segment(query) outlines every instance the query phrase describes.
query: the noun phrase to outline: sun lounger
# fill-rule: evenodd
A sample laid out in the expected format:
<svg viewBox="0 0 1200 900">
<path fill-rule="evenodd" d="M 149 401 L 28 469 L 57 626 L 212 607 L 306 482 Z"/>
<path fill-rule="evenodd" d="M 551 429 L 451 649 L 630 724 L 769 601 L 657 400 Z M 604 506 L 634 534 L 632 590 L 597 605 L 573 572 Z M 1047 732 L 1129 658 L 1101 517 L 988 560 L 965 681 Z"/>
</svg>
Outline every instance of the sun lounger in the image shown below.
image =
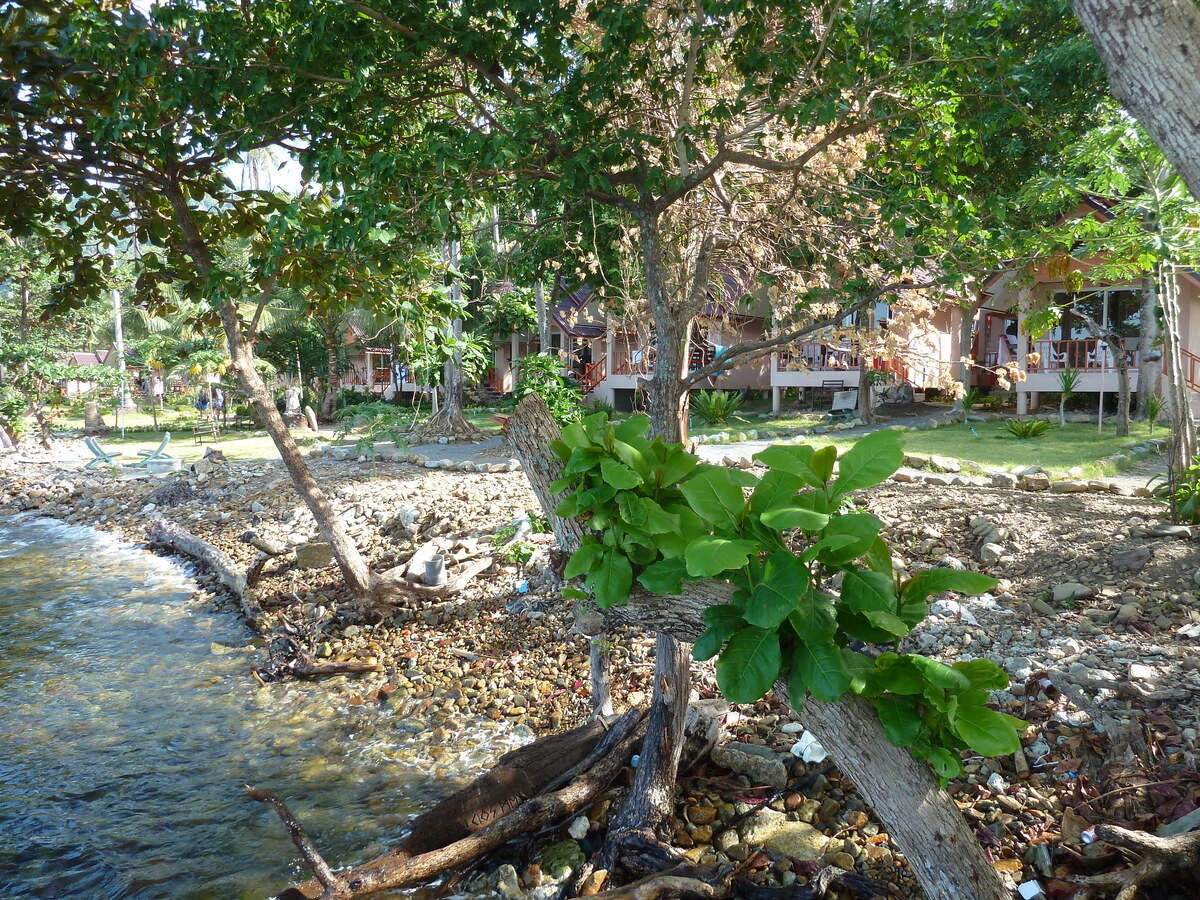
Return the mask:
<svg viewBox="0 0 1200 900">
<path fill-rule="evenodd" d="M 115 466 L 120 464 L 117 460 L 124 454 L 110 452 L 103 450 L 98 443 L 95 438 L 88 436 L 83 439 L 85 444 L 95 457 L 85 465 L 85 469 L 91 469 L 99 465 Z"/>
<path fill-rule="evenodd" d="M 166 431 L 159 446 L 152 451 L 148 450 L 142 450 L 138 451 L 138 455 L 144 457 L 142 460 L 134 464 L 135 467 L 146 467 L 151 460 L 158 459 L 167 459 L 174 458 L 164 452 L 170 441 L 171 435 Z"/>
</svg>

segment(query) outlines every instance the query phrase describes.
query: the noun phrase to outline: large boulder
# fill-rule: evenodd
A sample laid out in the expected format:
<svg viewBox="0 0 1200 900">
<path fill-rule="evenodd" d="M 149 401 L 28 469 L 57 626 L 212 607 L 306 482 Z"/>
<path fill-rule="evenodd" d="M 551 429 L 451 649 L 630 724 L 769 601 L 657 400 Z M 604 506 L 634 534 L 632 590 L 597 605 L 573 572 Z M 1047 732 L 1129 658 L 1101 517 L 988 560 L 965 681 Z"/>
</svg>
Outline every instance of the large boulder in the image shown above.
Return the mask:
<svg viewBox="0 0 1200 900">
<path fill-rule="evenodd" d="M 740 775 L 745 775 L 755 784 L 766 784 L 780 790 L 787 784 L 787 770 L 780 755 L 766 748 L 757 745 L 732 742 L 715 747 L 710 754 L 711 761 Z"/>
<path fill-rule="evenodd" d="M 759 811 L 742 830 L 741 836 L 744 843 L 753 847 L 758 847 L 776 856 L 785 856 L 808 861 L 817 860 L 824 854 L 826 846 L 830 843 L 830 838 L 812 825 L 804 822 L 789 820 L 785 813 L 765 809 Z"/>
</svg>

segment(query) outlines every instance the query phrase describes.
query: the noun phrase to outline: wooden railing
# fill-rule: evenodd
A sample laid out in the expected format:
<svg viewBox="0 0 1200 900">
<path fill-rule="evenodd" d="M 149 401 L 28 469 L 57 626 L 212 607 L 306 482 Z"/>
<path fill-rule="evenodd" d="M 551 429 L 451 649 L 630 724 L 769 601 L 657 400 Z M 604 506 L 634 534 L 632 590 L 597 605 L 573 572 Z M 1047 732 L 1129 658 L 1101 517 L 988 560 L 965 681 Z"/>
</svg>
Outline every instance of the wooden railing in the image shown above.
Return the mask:
<svg viewBox="0 0 1200 900">
<path fill-rule="evenodd" d="M 625 375 L 635 375 L 648 374 L 652 371 L 653 361 L 653 350 L 643 351 L 635 347 L 618 345 L 614 348 L 612 374 Z"/>
<path fill-rule="evenodd" d="M 1184 381 L 1190 390 L 1200 392 L 1200 357 L 1185 349 L 1180 348 L 1181 364 Z"/>
<path fill-rule="evenodd" d="M 607 355 L 602 355 L 597 361 L 586 364 L 580 380 L 580 386 L 582 393 L 586 398 L 607 376 Z"/>
<path fill-rule="evenodd" d="M 827 347 L 819 343 L 804 343 L 792 350 L 778 353 L 777 370 L 782 372 L 791 371 L 842 371 L 859 368 L 860 363 L 859 357 L 851 351 Z"/>
<path fill-rule="evenodd" d="M 1032 342 L 1029 351 L 1041 354 L 1038 363 L 1029 367 L 1031 371 L 1061 371 L 1069 368 L 1083 371 L 1090 370 L 1112 370 L 1116 368 L 1113 352 L 1106 342 L 1095 339 L 1077 339 L 1055 340 L 1044 339 Z M 1126 355 L 1131 367 L 1138 367 L 1137 350 L 1126 348 Z"/>
</svg>

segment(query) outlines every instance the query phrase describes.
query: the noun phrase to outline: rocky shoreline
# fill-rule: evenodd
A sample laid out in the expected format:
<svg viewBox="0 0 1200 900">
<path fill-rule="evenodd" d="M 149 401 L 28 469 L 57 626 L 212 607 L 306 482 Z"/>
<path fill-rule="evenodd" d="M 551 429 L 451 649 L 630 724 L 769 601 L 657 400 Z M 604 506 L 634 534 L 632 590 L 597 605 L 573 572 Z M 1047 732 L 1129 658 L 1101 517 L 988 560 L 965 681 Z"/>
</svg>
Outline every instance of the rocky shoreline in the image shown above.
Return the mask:
<svg viewBox="0 0 1200 900">
<path fill-rule="evenodd" d="M 1084 490 L 1042 489 L 1032 472 L 1025 489 L 944 477 L 889 483 L 864 496 L 862 503 L 886 521 L 896 560 L 910 570 L 933 564 L 980 569 L 1002 579 L 996 593 L 978 598 L 943 598 L 910 639 L 913 648 L 949 661 L 986 655 L 1007 669 L 1015 683 L 995 696 L 1001 708 L 1030 722 L 1023 753 L 1002 760 L 968 759 L 968 776 L 951 791 L 995 859 L 996 867 L 1015 883 L 1036 880 L 1052 896 L 1067 896 L 1063 877 L 1089 869 L 1100 853 L 1079 838 L 1086 825 L 1114 819 L 1149 827 L 1194 809 L 1200 667 L 1200 546 L 1191 530 L 1162 528 L 1163 506 L 1084 483 Z M 319 552 L 291 552 L 267 563 L 259 589 L 264 633 L 276 663 L 302 649 L 318 660 L 374 663 L 381 672 L 328 678 L 329 687 L 351 704 L 401 704 L 418 753 L 428 755 L 433 772 L 469 722 L 483 719 L 541 735 L 581 722 L 588 712 L 588 641 L 572 632 L 572 615 L 544 573 L 551 538 L 519 524 L 536 505 L 523 474 L 504 463 L 447 468 L 398 459 L 359 461 L 322 454 L 309 463 L 372 566 L 380 571 L 404 561 L 415 547 L 433 542 L 453 567 L 490 556 L 494 560 L 459 596 L 434 604 L 417 600 L 369 616 L 345 603 L 337 572 Z M 805 741 L 800 724 L 771 698 L 730 714 L 731 743 L 680 779 L 673 844 L 695 861 L 737 864 L 763 885 L 801 884 L 823 864 L 870 876 L 903 897 L 921 896 L 886 832 L 836 769 Z M 143 541 L 146 522 L 166 516 L 247 566 L 257 554 L 242 534 L 301 549 L 317 542 L 315 527 L 280 465 L 205 461 L 174 481 L 81 472 L 78 462 L 25 462 L 0 458 L 0 515 L 28 511 Z M 559 855 L 573 859 L 606 820 L 614 795 L 552 840 L 552 865 L 535 855 L 489 874 L 487 884 L 506 897 L 550 897 Z M 644 634 L 613 635 L 613 693 L 618 709 L 646 699 L 654 645 Z M 1127 721 L 1148 730 L 1154 750 L 1143 770 L 1127 775 L 1115 797 L 1100 771 L 1109 731 Z M 692 679 L 702 698 L 716 694 L 710 668 L 697 666 Z"/>
</svg>

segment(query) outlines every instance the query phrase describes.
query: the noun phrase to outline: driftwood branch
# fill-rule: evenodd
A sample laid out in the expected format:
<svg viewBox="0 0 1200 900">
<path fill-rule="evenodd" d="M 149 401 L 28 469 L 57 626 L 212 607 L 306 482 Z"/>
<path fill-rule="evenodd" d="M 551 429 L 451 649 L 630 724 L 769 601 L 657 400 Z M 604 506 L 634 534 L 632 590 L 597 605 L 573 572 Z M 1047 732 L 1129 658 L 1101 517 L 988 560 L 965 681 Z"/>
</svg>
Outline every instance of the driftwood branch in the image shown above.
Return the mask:
<svg viewBox="0 0 1200 900">
<path fill-rule="evenodd" d="M 202 563 L 216 575 L 221 583 L 235 596 L 246 620 L 257 629 L 261 611 L 253 600 L 247 579 L 232 558 L 215 546 L 194 535 L 179 525 L 162 518 L 155 518 L 145 525 L 149 545 L 165 548 L 191 557 Z"/>
<path fill-rule="evenodd" d="M 510 812 L 485 820 L 482 827 L 467 836 L 446 845 L 413 854 L 416 844 L 403 845 L 372 861 L 343 873 L 340 886 L 331 892 L 317 880 L 294 886 L 279 894 L 279 900 L 348 900 L 384 890 L 414 885 L 471 861 L 499 847 L 517 835 L 563 821 L 590 805 L 626 765 L 645 732 L 644 721 L 628 731 L 597 764 L 560 790 L 526 799 Z M 528 766 L 513 763 L 514 755 L 530 749 L 522 748 L 501 758 L 498 768 L 509 770 L 501 778 L 518 782 L 529 775 Z M 574 763 L 587 756 L 586 752 L 569 757 L 561 746 L 546 757 Z M 581 728 L 594 730 L 597 742 L 604 729 L 601 723 L 591 722 Z M 445 820 L 447 812 L 432 811 L 422 816 Z M 566 739 L 566 735 L 535 742 L 545 750 L 546 742 Z M 510 786 L 510 793 L 519 796 L 523 789 Z"/>
<path fill-rule="evenodd" d="M 341 674 L 375 673 L 382 671 L 382 667 L 376 663 L 356 662 L 350 661 L 340 662 L 318 663 L 309 658 L 298 658 L 288 664 L 287 669 L 290 673 L 298 677 L 317 677 Z"/>
<path fill-rule="evenodd" d="M 269 805 L 275 810 L 296 846 L 324 889 L 324 895 L 330 895 L 343 887 L 341 880 L 336 877 L 316 848 L 303 827 L 291 812 L 284 801 L 275 794 L 246 784 L 245 789 L 252 800 Z"/>
</svg>

